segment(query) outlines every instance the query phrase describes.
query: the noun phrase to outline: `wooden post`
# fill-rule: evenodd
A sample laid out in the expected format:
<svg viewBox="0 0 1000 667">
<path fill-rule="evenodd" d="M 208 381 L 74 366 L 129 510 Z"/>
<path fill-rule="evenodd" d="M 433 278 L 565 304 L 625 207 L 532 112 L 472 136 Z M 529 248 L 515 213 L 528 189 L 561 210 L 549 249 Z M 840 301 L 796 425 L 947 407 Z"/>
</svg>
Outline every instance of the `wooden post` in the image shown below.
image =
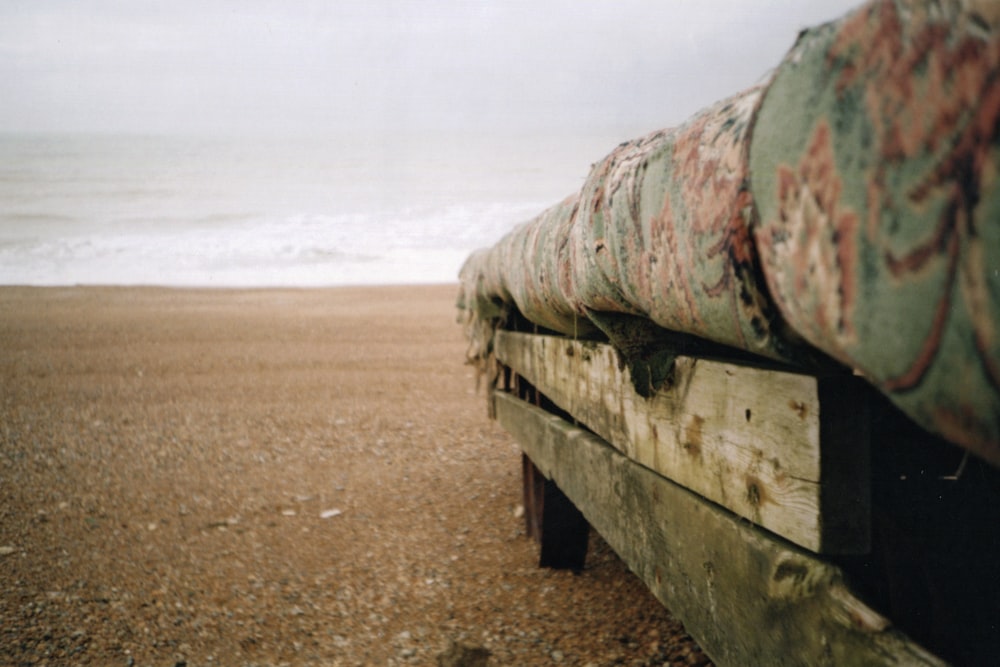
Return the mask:
<svg viewBox="0 0 1000 667">
<path fill-rule="evenodd" d="M 525 516 L 527 534 L 540 544 L 540 567 L 578 571 L 583 569 L 587 552 L 590 527 L 583 515 L 551 479 L 546 479 L 526 454 L 522 454 Z"/>
<path fill-rule="evenodd" d="M 545 479 L 534 465 L 528 455 L 522 452 L 523 503 L 525 510 L 525 526 L 527 536 L 540 544 L 542 531 L 544 488 Z"/>
</svg>

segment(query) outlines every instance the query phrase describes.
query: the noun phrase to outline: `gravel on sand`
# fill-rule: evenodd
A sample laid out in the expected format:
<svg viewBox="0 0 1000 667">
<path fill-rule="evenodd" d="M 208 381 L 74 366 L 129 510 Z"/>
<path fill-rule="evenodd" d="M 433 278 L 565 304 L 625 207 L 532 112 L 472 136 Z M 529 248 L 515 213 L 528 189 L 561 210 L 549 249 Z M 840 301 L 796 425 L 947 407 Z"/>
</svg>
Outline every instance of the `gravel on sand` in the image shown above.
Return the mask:
<svg viewBox="0 0 1000 667">
<path fill-rule="evenodd" d="M 486 416 L 453 309 L 455 286 L 297 290 L 183 290 L 152 288 L 0 288 L 0 665 L 614 665 L 707 664 L 709 659 L 596 534 L 582 574 L 539 569 L 535 544 L 526 538 L 520 511 L 520 453 L 512 439 Z"/>
</svg>

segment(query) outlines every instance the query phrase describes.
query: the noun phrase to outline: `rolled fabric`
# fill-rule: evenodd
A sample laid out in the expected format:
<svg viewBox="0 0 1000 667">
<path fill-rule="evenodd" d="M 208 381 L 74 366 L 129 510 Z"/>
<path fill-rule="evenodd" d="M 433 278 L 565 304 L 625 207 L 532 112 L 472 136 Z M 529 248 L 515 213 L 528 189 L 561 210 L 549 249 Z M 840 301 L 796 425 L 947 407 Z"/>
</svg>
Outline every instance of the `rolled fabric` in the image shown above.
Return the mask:
<svg viewBox="0 0 1000 667">
<path fill-rule="evenodd" d="M 770 82 L 757 111 L 750 151 L 752 187 L 760 219 L 754 233 L 770 293 L 787 322 L 813 345 L 860 372 L 920 425 L 995 462 L 1000 462 L 1000 52 L 995 12 L 978 12 L 973 2 L 884 1 L 867 4 L 840 21 L 803 33 Z"/>
<path fill-rule="evenodd" d="M 1000 466 L 1000 41 L 997 30 L 1000 3 L 981 0 L 875 0 L 837 21 L 804 32 L 767 83 L 704 109 L 681 126 L 621 144 L 593 167 L 581 191 L 510 232 L 492 248 L 470 256 L 460 274 L 467 317 L 496 323 L 513 307 L 535 324 L 572 336 L 602 330 L 629 362 L 654 353 L 657 339 L 676 346 L 674 331 L 814 370 L 832 359 L 863 375 L 918 424 Z M 491 326 L 477 326 L 474 355 L 489 355 Z"/>
<path fill-rule="evenodd" d="M 657 325 L 785 361 L 795 357 L 785 338 L 774 334 L 777 313 L 764 294 L 750 232 L 752 210 L 748 185 L 747 148 L 748 127 L 761 90 L 754 88 L 707 108 L 679 127 L 623 144 L 593 168 L 582 190 L 582 203 L 570 233 L 572 292 L 578 309 L 644 315 Z"/>
<path fill-rule="evenodd" d="M 486 255 L 473 255 L 461 271 L 462 282 L 503 300 L 509 297 L 525 317 L 542 326 L 569 335 L 591 331 L 605 319 L 592 313 L 640 316 L 662 328 L 679 331 L 783 361 L 803 361 L 814 354 L 793 332 L 785 331 L 776 308 L 767 299 L 749 229 L 753 211 L 748 185 L 747 130 L 761 90 L 755 88 L 705 109 L 682 126 L 621 144 L 592 168 L 581 191 L 504 236 Z"/>
</svg>

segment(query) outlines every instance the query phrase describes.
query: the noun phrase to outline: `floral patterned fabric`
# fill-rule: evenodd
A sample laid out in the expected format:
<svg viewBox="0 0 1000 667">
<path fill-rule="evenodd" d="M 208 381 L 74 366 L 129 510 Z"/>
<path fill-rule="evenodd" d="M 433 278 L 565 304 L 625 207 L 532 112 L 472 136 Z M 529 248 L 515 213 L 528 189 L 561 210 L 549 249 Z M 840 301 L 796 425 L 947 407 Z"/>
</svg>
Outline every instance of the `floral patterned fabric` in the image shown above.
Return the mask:
<svg viewBox="0 0 1000 667">
<path fill-rule="evenodd" d="M 492 248 L 474 253 L 462 268 L 462 304 L 478 327 L 473 355 L 488 355 L 490 326 L 504 308 L 516 308 L 530 321 L 571 336 L 603 330 L 620 349 L 629 348 L 615 317 L 646 339 L 649 327 L 679 332 L 811 369 L 830 357 L 863 375 L 920 425 L 1000 465 L 1000 37 L 1000 11 L 995 3 L 968 1 L 883 0 L 866 4 L 839 21 L 804 32 L 767 85 L 747 91 L 702 111 L 682 126 L 622 144 L 594 166 L 581 191 L 510 233 Z"/>
</svg>

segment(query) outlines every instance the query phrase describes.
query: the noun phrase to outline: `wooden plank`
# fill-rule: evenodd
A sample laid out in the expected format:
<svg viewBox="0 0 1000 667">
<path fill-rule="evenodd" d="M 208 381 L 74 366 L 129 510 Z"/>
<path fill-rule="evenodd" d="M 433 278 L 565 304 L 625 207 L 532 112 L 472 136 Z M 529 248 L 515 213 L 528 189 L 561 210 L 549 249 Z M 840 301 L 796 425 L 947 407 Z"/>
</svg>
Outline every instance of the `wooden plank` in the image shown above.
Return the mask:
<svg viewBox="0 0 1000 667">
<path fill-rule="evenodd" d="M 610 345 L 554 337 L 498 331 L 495 340 L 495 355 L 555 403 L 631 459 L 799 545 L 822 554 L 852 554 L 868 552 L 870 539 L 869 444 L 866 392 L 855 377 L 845 376 L 826 378 L 691 357 L 677 358 L 672 384 L 646 399 L 634 392 L 628 370 Z"/>
<path fill-rule="evenodd" d="M 890 622 L 858 600 L 847 586 L 840 569 L 744 521 L 631 460 L 589 432 L 505 393 L 495 392 L 497 419 L 518 441 L 537 467 L 555 482 L 664 605 L 675 614 L 706 651 L 720 665 L 941 665 L 945 664 L 890 626 Z"/>
</svg>

